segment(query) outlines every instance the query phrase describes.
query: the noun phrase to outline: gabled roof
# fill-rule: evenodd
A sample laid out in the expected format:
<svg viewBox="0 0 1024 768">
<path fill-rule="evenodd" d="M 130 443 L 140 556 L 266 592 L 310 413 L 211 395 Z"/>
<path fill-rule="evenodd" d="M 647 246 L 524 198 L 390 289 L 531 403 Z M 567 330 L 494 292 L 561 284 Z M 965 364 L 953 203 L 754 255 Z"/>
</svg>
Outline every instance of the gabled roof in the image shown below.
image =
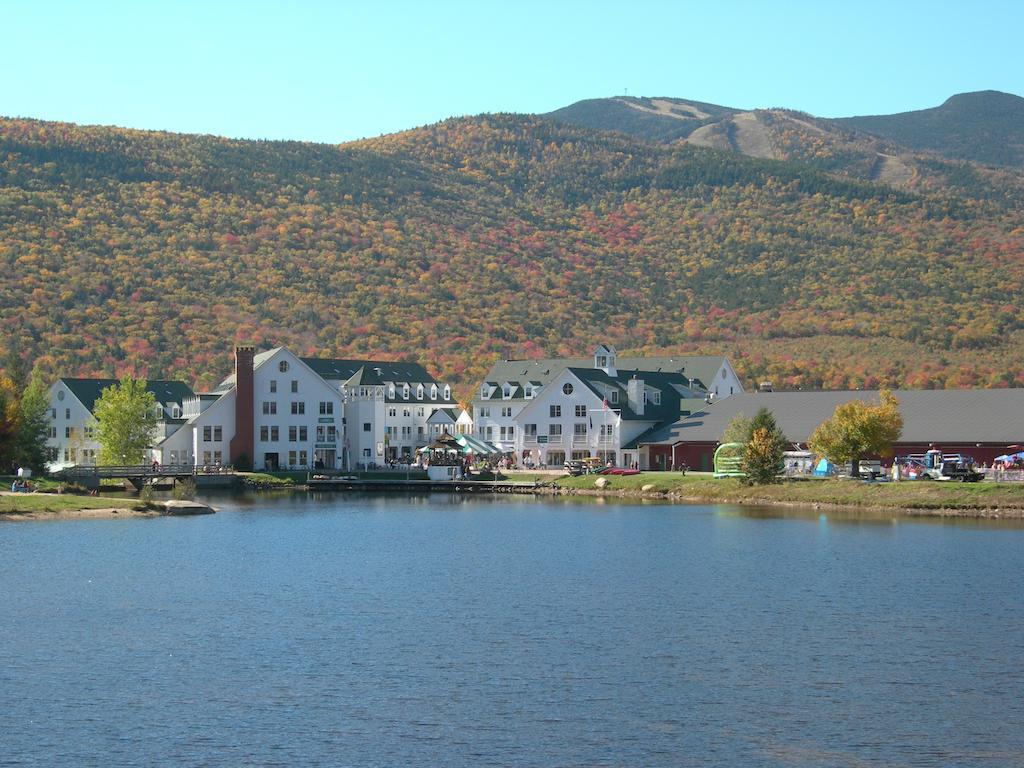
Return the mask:
<svg viewBox="0 0 1024 768">
<path fill-rule="evenodd" d="M 966 443 L 979 442 L 1012 444 L 1024 442 L 1024 389 L 975 389 L 971 390 L 894 390 L 905 423 L 900 443 Z M 669 425 L 651 431 L 632 442 L 637 444 L 691 442 L 718 442 L 728 422 L 740 412 L 749 419 L 763 406 L 771 411 L 779 427 L 790 441 L 805 443 L 815 428 L 833 413 L 837 405 L 857 399 L 874 403 L 880 402 L 878 391 L 815 391 L 803 392 L 741 393 L 720 399 Z"/>
<path fill-rule="evenodd" d="M 616 377 L 611 377 L 601 369 L 587 368 L 569 368 L 570 372 L 589 387 L 596 396 L 603 399 L 605 395 L 605 388 L 613 388 L 618 391 L 618 403 L 614 404 L 609 402 L 608 407 L 619 412 L 623 420 L 631 420 L 657 422 L 673 421 L 679 417 L 681 393 L 691 394 L 685 385 L 686 379 L 679 373 L 647 371 L 625 371 L 618 368 Z M 627 389 L 628 381 L 634 377 L 644 382 L 644 386 L 654 388 L 660 392 L 660 403 L 655 404 L 651 398 L 644 406 L 644 412 L 641 416 L 629 406 Z"/>
<path fill-rule="evenodd" d="M 381 361 L 350 359 L 301 358 L 303 362 L 324 379 L 338 381 L 347 381 L 360 369 L 364 369 L 364 377 L 360 383 L 368 385 L 390 382 L 410 382 L 414 385 L 419 382 L 428 385 L 432 383 L 439 383 L 420 363 L 392 361 Z"/>
<path fill-rule="evenodd" d="M 58 380 L 63 383 L 80 402 L 91 412 L 103 389 L 119 383 L 117 379 L 71 378 L 63 377 Z M 181 405 L 186 399 L 196 396 L 193 391 L 185 382 L 164 380 L 146 380 L 146 389 L 153 394 L 157 402 L 162 404 L 175 403 Z"/>
<path fill-rule="evenodd" d="M 593 368 L 593 358 L 538 358 L 540 359 L 506 360 L 496 362 L 489 370 L 483 383 L 497 388 L 499 382 L 507 381 L 511 382 L 528 381 L 535 386 L 544 386 L 567 368 L 598 370 Z M 708 382 L 712 382 L 722 364 L 728 362 L 724 356 L 677 356 L 673 357 L 618 357 L 616 361 L 616 372 L 683 373 L 688 379 L 696 378 L 705 390 Z M 512 396 L 514 400 L 525 397 L 521 390 Z"/>
<path fill-rule="evenodd" d="M 437 408 L 427 420 L 427 424 L 453 424 L 457 422 L 459 415 L 454 408 Z"/>
</svg>

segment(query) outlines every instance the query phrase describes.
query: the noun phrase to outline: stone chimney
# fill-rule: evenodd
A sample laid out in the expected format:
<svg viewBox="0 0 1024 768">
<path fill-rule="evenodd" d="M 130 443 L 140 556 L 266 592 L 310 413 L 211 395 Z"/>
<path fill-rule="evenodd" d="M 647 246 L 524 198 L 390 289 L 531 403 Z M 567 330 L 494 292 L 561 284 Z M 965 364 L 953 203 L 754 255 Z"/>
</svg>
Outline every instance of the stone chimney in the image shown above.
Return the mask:
<svg viewBox="0 0 1024 768">
<path fill-rule="evenodd" d="M 644 399 L 645 383 L 635 375 L 627 381 L 627 399 L 630 409 L 639 416 L 643 416 L 645 407 Z"/>
<path fill-rule="evenodd" d="M 251 346 L 241 346 L 235 348 L 235 423 L 234 434 L 230 440 L 229 449 L 231 463 L 237 467 L 241 464 L 251 467 L 255 461 L 254 452 L 254 376 L 253 367 L 255 348 Z"/>
</svg>

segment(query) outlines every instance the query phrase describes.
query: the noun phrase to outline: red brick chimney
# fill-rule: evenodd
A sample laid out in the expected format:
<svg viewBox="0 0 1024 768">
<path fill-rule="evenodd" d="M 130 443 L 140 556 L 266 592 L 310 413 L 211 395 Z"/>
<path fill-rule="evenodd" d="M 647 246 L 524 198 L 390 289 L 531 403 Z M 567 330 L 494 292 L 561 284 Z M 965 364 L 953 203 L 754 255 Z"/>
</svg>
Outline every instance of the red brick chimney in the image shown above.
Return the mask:
<svg viewBox="0 0 1024 768">
<path fill-rule="evenodd" d="M 235 348 L 235 374 L 236 382 L 235 405 L 235 425 L 234 434 L 230 442 L 230 462 L 238 468 L 251 468 L 255 459 L 254 454 L 254 388 L 253 365 L 255 348 L 251 346 L 240 346 Z M 247 466 L 241 467 L 240 463 Z"/>
</svg>

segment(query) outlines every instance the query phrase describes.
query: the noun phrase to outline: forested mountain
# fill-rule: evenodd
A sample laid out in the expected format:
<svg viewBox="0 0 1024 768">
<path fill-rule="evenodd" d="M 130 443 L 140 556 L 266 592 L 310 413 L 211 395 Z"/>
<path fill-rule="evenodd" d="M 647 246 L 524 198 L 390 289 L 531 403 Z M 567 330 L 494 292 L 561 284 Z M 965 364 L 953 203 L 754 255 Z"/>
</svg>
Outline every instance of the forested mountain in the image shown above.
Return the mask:
<svg viewBox="0 0 1024 768">
<path fill-rule="evenodd" d="M 623 353 L 723 353 L 749 382 L 768 377 L 779 387 L 825 387 L 1024 385 L 1024 320 L 1018 308 L 1024 274 L 1024 234 L 1019 173 L 943 162 L 902 189 L 824 173 L 806 162 L 765 160 L 688 144 L 653 144 L 528 116 L 497 115 L 448 121 L 404 133 L 339 146 L 234 140 L 20 120 L 0 120 L 0 344 L 37 357 L 51 375 L 112 375 L 126 371 L 211 384 L 227 373 L 233 343 L 285 344 L 302 354 L 417 358 L 466 392 L 503 350 L 527 356 L 586 354 L 598 340 L 614 343 Z"/>
<path fill-rule="evenodd" d="M 954 95 L 939 107 L 890 115 L 853 117 L 835 120 L 840 124 L 888 139 L 910 149 L 934 152 L 952 159 L 968 160 L 1020 169 L 1024 167 L 1024 98 L 995 90 Z"/>
<path fill-rule="evenodd" d="M 762 158 L 800 161 L 834 174 L 909 188 L 933 177 L 937 168 L 966 160 L 1017 169 L 1024 169 L 1024 99 L 1010 94 L 987 91 L 953 96 L 938 108 L 891 115 L 827 119 L 785 109 L 761 109 L 748 111 L 680 99 L 620 97 L 582 101 L 545 115 L 549 119 L 599 130 L 615 131 L 651 143 L 685 142 Z M 928 159 L 913 156 L 921 152 L 929 153 Z"/>
</svg>

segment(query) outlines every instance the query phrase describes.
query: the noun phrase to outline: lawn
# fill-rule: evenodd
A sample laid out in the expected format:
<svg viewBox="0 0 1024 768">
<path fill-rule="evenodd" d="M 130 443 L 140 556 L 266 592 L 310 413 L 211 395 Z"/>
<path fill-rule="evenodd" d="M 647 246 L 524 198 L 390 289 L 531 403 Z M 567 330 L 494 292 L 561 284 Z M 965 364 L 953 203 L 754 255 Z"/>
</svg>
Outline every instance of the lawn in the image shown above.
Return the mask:
<svg viewBox="0 0 1024 768">
<path fill-rule="evenodd" d="M 604 491 L 640 492 L 644 486 L 651 486 L 648 491 L 668 494 L 680 498 L 739 503 L 776 502 L 803 504 L 823 503 L 840 505 L 908 509 L 1024 509 L 1024 484 L 983 482 L 979 483 L 954 483 L 923 481 L 906 481 L 898 483 L 866 482 L 828 479 L 789 480 L 766 486 L 746 486 L 736 479 L 715 479 L 706 473 L 645 472 L 635 476 L 609 476 Z M 596 489 L 595 482 L 600 475 L 561 478 L 555 483 L 559 488 Z"/>
<path fill-rule="evenodd" d="M 133 510 L 145 508 L 145 503 L 136 498 L 121 498 L 84 496 L 67 494 L 35 493 L 25 494 L 0 494 L 0 514 L 31 513 L 56 513 L 92 509 L 128 509 Z"/>
</svg>

